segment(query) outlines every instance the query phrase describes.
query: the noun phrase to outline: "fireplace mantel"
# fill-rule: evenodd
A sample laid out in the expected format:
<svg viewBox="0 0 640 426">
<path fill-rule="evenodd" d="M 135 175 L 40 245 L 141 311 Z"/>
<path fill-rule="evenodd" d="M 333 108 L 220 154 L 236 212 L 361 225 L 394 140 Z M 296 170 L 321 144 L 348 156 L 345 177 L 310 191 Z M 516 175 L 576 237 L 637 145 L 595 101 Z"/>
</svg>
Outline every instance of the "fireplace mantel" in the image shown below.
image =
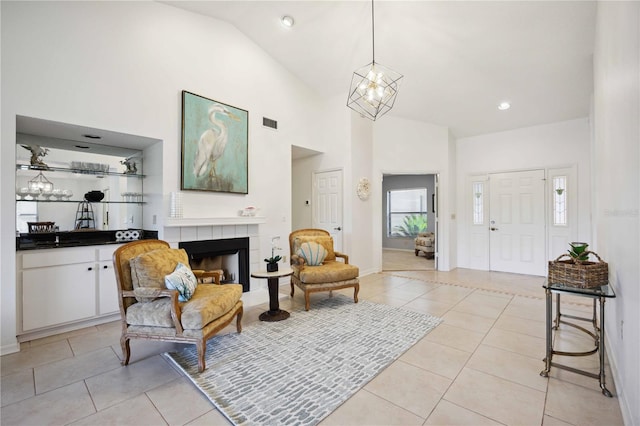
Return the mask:
<svg viewBox="0 0 640 426">
<path fill-rule="evenodd" d="M 179 227 L 202 226 L 231 225 L 246 225 L 266 223 L 266 218 L 259 216 L 237 216 L 233 217 L 225 217 L 203 218 L 165 218 L 164 227 Z"/>
</svg>

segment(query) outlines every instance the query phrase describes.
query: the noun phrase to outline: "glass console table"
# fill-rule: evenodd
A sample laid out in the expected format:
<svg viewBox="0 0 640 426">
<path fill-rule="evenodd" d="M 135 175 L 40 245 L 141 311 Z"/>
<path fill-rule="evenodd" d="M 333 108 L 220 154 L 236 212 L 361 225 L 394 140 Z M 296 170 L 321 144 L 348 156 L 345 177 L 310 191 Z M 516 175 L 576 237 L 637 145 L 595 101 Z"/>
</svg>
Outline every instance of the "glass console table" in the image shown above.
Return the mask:
<svg viewBox="0 0 640 426">
<path fill-rule="evenodd" d="M 611 392 L 606 388 L 605 381 L 605 302 L 607 298 L 616 298 L 615 293 L 609 285 L 592 288 L 582 288 L 570 287 L 563 284 L 546 282 L 543 286 L 546 297 L 546 344 L 545 369 L 539 374 L 547 378 L 552 366 L 564 370 L 583 375 L 599 380 L 600 387 L 605 396 L 612 397 Z M 553 349 L 553 330 L 557 330 L 562 323 L 586 333 L 594 339 L 595 349 L 583 352 L 575 352 L 557 351 Z M 585 297 L 593 299 L 593 314 L 591 318 L 578 317 L 561 313 L 560 298 L 562 293 Z M 599 375 L 553 362 L 553 355 L 568 356 L 587 356 L 599 352 Z M 589 330 L 574 323 L 562 320 L 562 318 L 591 322 L 594 331 Z M 554 319 L 552 312 L 552 293 L 556 293 L 556 313 Z M 598 323 L 596 306 L 599 301 L 599 324 Z"/>
</svg>

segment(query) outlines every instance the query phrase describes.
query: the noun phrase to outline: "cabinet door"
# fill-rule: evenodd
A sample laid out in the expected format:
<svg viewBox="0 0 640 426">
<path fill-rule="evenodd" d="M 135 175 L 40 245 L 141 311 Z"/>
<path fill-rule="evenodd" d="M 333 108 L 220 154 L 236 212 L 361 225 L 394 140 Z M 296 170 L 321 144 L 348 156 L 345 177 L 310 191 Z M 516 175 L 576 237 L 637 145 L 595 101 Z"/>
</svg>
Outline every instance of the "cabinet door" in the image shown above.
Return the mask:
<svg viewBox="0 0 640 426">
<path fill-rule="evenodd" d="M 23 327 L 24 331 L 61 324 L 72 321 L 88 318 L 96 315 L 96 264 L 92 262 L 77 264 L 29 269 L 23 271 L 22 297 L 23 301 Z"/>
<path fill-rule="evenodd" d="M 117 290 L 117 286 L 113 264 L 111 261 L 101 261 L 99 265 L 99 315 L 109 314 L 119 311 L 119 307 Z"/>
</svg>

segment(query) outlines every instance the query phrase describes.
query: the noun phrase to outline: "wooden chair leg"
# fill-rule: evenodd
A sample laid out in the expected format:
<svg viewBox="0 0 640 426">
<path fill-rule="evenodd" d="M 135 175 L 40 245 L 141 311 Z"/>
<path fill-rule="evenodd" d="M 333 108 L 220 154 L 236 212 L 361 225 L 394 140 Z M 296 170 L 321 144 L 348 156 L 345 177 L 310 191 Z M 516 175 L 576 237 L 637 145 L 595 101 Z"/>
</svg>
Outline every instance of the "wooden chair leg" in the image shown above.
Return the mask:
<svg viewBox="0 0 640 426">
<path fill-rule="evenodd" d="M 205 364 L 206 345 L 206 341 L 202 340 L 198 341 L 196 344 L 198 356 L 198 370 L 200 373 L 204 371 L 206 367 Z"/>
<path fill-rule="evenodd" d="M 307 291 L 305 291 L 305 310 L 308 311 L 309 311 L 310 307 L 310 293 Z"/>
<path fill-rule="evenodd" d="M 121 346 L 122 347 L 123 359 L 121 363 L 123 365 L 128 365 L 130 358 L 130 347 L 129 338 L 123 335 L 120 340 Z"/>
<path fill-rule="evenodd" d="M 294 287 L 295 289 L 294 284 L 292 280 L 290 284 L 291 286 L 291 291 L 290 296 L 293 297 L 294 295 Z"/>
<path fill-rule="evenodd" d="M 354 286 L 354 303 L 358 303 L 359 283 Z"/>
<path fill-rule="evenodd" d="M 242 332 L 242 325 L 241 321 L 243 316 L 243 308 L 241 308 L 237 315 L 237 322 L 236 326 L 237 328 L 237 332 L 240 333 Z"/>
</svg>

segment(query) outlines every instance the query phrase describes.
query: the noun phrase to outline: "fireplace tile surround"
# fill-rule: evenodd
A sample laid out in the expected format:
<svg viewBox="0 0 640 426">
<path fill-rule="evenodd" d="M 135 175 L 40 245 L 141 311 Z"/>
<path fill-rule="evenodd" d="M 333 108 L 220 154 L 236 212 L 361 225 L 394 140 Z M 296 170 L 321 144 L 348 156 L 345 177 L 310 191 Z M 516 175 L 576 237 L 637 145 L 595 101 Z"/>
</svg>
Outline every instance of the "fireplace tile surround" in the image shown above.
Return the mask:
<svg viewBox="0 0 640 426">
<path fill-rule="evenodd" d="M 169 243 L 172 248 L 179 248 L 179 243 L 187 241 L 198 241 L 249 237 L 249 273 L 262 269 L 262 261 L 259 250 L 260 245 L 259 226 L 256 222 L 255 224 L 215 225 L 185 226 L 165 226 L 163 235 L 161 238 Z M 265 280 L 261 280 L 250 278 L 250 292 L 261 291 L 266 291 L 266 286 Z"/>
</svg>

